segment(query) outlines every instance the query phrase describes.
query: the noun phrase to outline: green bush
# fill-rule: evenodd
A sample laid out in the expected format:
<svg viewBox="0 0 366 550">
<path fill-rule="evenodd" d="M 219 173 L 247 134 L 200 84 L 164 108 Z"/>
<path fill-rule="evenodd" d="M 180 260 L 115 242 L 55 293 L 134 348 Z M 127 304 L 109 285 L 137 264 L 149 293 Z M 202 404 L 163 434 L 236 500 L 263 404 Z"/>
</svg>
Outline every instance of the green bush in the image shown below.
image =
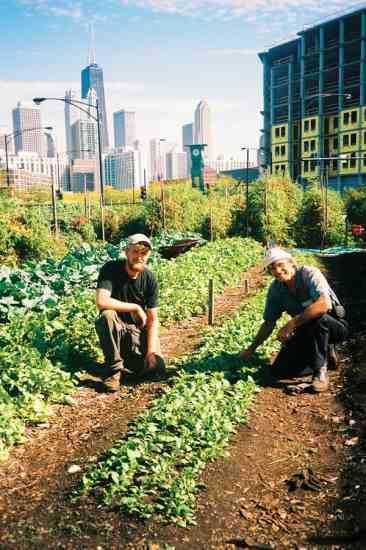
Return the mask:
<svg viewBox="0 0 366 550">
<path fill-rule="evenodd" d="M 294 223 L 298 215 L 301 202 L 302 192 L 298 185 L 286 176 L 266 176 L 250 186 L 248 210 L 250 235 L 256 239 L 264 243 L 273 242 L 284 245 L 295 245 L 294 227 Z M 246 215 L 246 210 L 244 214 L 244 220 Z"/>
<path fill-rule="evenodd" d="M 296 223 L 296 239 L 299 246 L 310 247 L 341 245 L 344 240 L 345 206 L 342 199 L 338 193 L 334 191 L 321 188 L 317 182 L 312 182 L 305 190 L 299 216 Z"/>
<path fill-rule="evenodd" d="M 347 216 L 348 219 L 351 224 L 361 224 L 366 225 L 366 189 L 351 189 L 346 192 L 345 197 Z"/>
</svg>

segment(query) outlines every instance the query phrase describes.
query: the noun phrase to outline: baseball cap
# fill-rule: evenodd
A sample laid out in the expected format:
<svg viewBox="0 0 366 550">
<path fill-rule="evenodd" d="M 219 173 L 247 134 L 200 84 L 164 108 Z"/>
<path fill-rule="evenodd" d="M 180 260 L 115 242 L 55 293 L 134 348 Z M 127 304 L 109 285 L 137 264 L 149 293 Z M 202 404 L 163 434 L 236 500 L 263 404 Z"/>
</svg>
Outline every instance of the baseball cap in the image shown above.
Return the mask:
<svg viewBox="0 0 366 550">
<path fill-rule="evenodd" d="M 279 247 L 274 247 L 267 250 L 264 260 L 264 264 L 266 268 L 276 261 L 292 259 L 292 255 L 287 252 Z"/>
<path fill-rule="evenodd" d="M 134 234 L 130 236 L 129 236 L 127 240 L 127 245 L 129 246 L 137 244 L 144 244 L 150 248 L 151 249 L 152 249 L 152 245 L 151 241 L 146 235 L 142 234 Z"/>
</svg>

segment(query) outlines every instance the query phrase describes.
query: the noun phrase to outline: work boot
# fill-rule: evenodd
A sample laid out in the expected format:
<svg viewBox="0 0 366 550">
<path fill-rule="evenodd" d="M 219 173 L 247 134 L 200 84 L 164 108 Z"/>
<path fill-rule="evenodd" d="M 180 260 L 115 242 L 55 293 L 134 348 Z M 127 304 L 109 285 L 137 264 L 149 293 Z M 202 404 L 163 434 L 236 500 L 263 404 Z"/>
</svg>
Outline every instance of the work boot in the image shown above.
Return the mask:
<svg viewBox="0 0 366 550">
<path fill-rule="evenodd" d="M 338 363 L 338 359 L 334 344 L 329 344 L 328 349 L 328 361 L 327 359 L 329 371 L 330 370 L 337 370 Z"/>
<path fill-rule="evenodd" d="M 122 373 L 118 372 L 116 373 L 103 379 L 103 383 L 107 392 L 113 393 L 119 391 L 120 385 L 120 378 L 121 374 Z"/>
<path fill-rule="evenodd" d="M 312 381 L 312 388 L 315 393 L 319 393 L 327 391 L 329 386 L 329 380 L 327 370 L 327 365 L 325 364 L 317 371 L 314 374 Z"/>
</svg>

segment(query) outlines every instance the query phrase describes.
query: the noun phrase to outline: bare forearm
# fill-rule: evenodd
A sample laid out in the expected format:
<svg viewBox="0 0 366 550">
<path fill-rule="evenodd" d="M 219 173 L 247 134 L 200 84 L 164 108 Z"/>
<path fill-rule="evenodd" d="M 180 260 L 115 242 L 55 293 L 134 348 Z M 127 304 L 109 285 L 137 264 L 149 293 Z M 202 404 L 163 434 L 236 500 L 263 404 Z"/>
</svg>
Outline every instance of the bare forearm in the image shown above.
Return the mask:
<svg viewBox="0 0 366 550">
<path fill-rule="evenodd" d="M 269 322 L 265 321 L 261 326 L 250 347 L 254 352 L 258 347 L 264 343 L 271 334 L 273 331 L 276 323 L 274 322 Z"/>
<path fill-rule="evenodd" d="M 108 309 L 123 313 L 136 313 L 140 307 L 138 304 L 120 301 L 111 297 L 107 298 L 105 297 L 102 299 L 97 300 L 97 308 L 100 310 L 104 310 Z"/>
<path fill-rule="evenodd" d="M 319 317 L 328 312 L 331 308 L 331 303 L 328 297 L 320 297 L 319 299 L 310 305 L 301 313 L 295 316 L 290 322 L 292 322 L 294 329 L 298 328 L 304 324 L 313 320 Z"/>
<path fill-rule="evenodd" d="M 147 324 L 147 353 L 160 353 L 159 334 L 159 323 L 156 319 L 152 322 Z"/>
</svg>

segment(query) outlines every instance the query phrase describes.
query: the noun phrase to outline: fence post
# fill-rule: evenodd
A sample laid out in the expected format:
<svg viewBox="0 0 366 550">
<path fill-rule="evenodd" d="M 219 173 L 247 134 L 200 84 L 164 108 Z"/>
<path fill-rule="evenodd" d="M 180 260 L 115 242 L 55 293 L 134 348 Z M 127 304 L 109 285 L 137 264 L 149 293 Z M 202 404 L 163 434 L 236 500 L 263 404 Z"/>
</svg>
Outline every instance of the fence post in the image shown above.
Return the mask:
<svg viewBox="0 0 366 550">
<path fill-rule="evenodd" d="M 211 327 L 214 323 L 214 281 L 213 279 L 209 279 L 209 286 L 208 307 L 208 323 Z"/>
</svg>

